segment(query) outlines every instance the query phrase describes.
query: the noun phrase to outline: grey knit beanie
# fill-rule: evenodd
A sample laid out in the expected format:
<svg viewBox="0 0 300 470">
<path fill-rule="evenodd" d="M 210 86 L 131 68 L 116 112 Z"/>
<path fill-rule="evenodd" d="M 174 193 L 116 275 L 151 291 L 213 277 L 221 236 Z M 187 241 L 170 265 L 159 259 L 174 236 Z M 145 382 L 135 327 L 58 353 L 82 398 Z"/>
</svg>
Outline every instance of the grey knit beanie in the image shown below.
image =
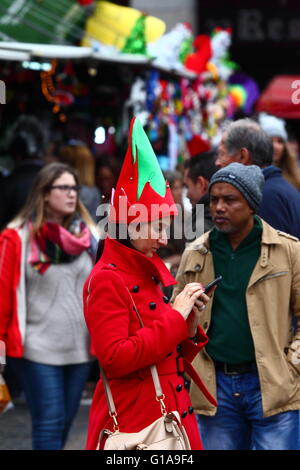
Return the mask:
<svg viewBox="0 0 300 470">
<path fill-rule="evenodd" d="M 211 178 L 209 186 L 209 192 L 210 192 L 212 185 L 219 182 L 225 182 L 230 184 L 240 191 L 251 207 L 256 212 L 262 199 L 262 193 L 265 181 L 262 171 L 258 166 L 254 165 L 247 166 L 239 163 L 232 163 L 227 166 L 217 171 Z"/>
</svg>

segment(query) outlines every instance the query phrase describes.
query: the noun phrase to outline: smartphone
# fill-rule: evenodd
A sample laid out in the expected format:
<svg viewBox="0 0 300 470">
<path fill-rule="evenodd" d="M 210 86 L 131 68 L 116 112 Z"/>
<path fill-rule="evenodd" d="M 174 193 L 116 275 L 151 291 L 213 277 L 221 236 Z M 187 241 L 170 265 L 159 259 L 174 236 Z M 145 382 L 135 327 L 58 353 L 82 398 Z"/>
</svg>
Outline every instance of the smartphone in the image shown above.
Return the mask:
<svg viewBox="0 0 300 470">
<path fill-rule="evenodd" d="M 209 293 L 209 292 L 212 288 L 213 287 L 217 284 L 222 280 L 222 276 L 218 276 L 216 279 L 211 282 L 206 286 L 205 285 L 204 292 L 205 294 Z"/>
</svg>

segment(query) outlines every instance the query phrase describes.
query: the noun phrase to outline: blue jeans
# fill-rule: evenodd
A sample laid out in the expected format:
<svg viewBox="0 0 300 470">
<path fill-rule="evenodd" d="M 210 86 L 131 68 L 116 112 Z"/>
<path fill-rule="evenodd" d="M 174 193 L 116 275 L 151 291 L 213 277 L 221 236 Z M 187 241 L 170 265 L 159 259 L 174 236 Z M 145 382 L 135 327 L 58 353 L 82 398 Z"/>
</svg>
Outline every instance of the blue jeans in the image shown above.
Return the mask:
<svg viewBox="0 0 300 470">
<path fill-rule="evenodd" d="M 198 415 L 198 421 L 204 449 L 211 450 L 298 450 L 297 444 L 299 428 L 298 411 L 291 411 L 280 413 L 271 417 L 263 418 L 263 413 L 259 377 L 256 371 L 238 375 L 226 375 L 221 371 L 217 371 L 217 394 L 218 408 L 215 416 L 208 416 Z"/>
<path fill-rule="evenodd" d="M 34 450 L 60 450 L 64 447 L 70 427 L 79 407 L 82 391 L 88 378 L 92 362 L 62 366 L 47 365 L 23 359 L 8 358 L 8 362 L 21 383 L 31 415 L 32 421 L 32 437 Z"/>
</svg>

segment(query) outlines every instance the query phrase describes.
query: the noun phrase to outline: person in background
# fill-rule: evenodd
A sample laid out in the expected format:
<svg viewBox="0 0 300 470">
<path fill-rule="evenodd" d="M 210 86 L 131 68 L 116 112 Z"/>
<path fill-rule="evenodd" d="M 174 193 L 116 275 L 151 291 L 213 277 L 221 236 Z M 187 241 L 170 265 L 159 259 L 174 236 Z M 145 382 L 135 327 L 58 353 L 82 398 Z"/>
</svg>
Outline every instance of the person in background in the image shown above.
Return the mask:
<svg viewBox="0 0 300 470">
<path fill-rule="evenodd" d="M 210 179 L 217 170 L 218 169 L 215 163 L 215 151 L 207 151 L 194 156 L 185 161 L 184 169 L 184 183 L 187 189 L 187 195 L 192 205 L 192 214 L 190 220 L 187 221 L 185 238 L 189 242 L 201 235 L 200 232 L 195 236 L 196 226 L 197 204 L 204 206 L 204 224 L 200 224 L 203 233 L 209 230 L 213 224 L 209 210 L 209 203 L 208 188 Z"/>
<path fill-rule="evenodd" d="M 35 116 L 27 115 L 21 115 L 16 121 L 11 131 L 11 136 L 9 140 L 8 151 L 14 162 L 14 168 L 11 174 L 3 179 L 3 186 L 1 192 L 1 196 L 3 203 L 0 210 L 0 228 L 5 226 L 22 208 L 32 187 L 33 182 L 37 174 L 45 163 L 43 158 L 46 145 L 46 132 L 42 125 Z"/>
<path fill-rule="evenodd" d="M 76 170 L 79 176 L 79 180 L 81 185 L 80 198 L 95 222 L 98 220 L 96 213 L 101 200 L 98 188 L 95 185 L 95 163 L 93 155 L 85 143 L 75 140 L 70 140 L 67 145 L 63 146 L 60 150 L 59 155 L 61 161 L 69 165 Z"/>
<path fill-rule="evenodd" d="M 298 411 L 300 407 L 300 295 L 300 244 L 295 237 L 275 230 L 256 215 L 262 196 L 264 177 L 258 166 L 233 163 L 214 173 L 209 185 L 210 205 L 214 228 L 191 244 L 183 255 L 179 269 L 173 295 L 174 300 L 185 287 L 187 283 L 198 282 L 205 285 L 221 274 L 222 279 L 213 295 L 212 301 L 201 314 L 200 324 L 209 337 L 209 341 L 204 350 L 199 352 L 193 363 L 197 371 L 204 379 L 206 385 L 218 402 L 217 410 L 207 403 L 192 382 L 191 389 L 192 404 L 199 419 L 200 431 L 204 446 L 208 450 L 268 450 L 298 450 Z M 292 331 L 292 317 L 296 322 L 296 329 Z"/>
<path fill-rule="evenodd" d="M 0 235 L 0 251 L 1 255 L 0 272 L 0 339 L 6 343 L 7 363 L 18 379 L 25 394 L 32 420 L 32 430 L 33 450 L 58 450 L 64 447 L 70 428 L 77 411 L 84 386 L 90 371 L 92 357 L 90 353 L 89 337 L 84 320 L 82 308 L 82 288 L 93 266 L 97 247 L 97 230 L 88 212 L 78 197 L 80 187 L 76 172 L 70 167 L 61 163 L 53 163 L 44 167 L 38 174 L 26 204 L 22 210 Z"/>
<path fill-rule="evenodd" d="M 286 143 L 289 152 L 293 155 L 297 162 L 298 168 L 300 167 L 300 149 L 299 142 L 297 138 L 292 132 L 288 132 L 288 136 L 287 145 Z"/>
<path fill-rule="evenodd" d="M 176 216 L 177 212 L 169 186 L 164 179 L 155 154 L 139 120 L 135 118 L 131 122 L 129 145 L 115 192 L 113 196 L 110 215 L 111 228 L 118 228 L 101 242 L 103 249 L 100 257 L 84 287 L 84 313 L 96 355 L 110 385 L 117 413 L 116 419 L 121 432 L 138 432 L 161 416 L 160 406 L 156 398 L 149 366 L 156 364 L 167 410 L 177 410 L 187 433 L 192 449 L 202 449 L 196 421 L 183 374 L 184 369 L 194 374 L 190 362 L 207 340 L 198 326 L 194 306 L 204 309 L 209 300 L 200 284 L 189 284 L 175 300 L 172 309 L 160 287 L 174 284 L 174 280 L 157 253 L 158 248 L 167 244 L 166 232 L 170 217 Z M 87 445 L 87 450 L 95 450 L 99 440 L 99 434 L 102 429 L 113 429 L 114 423 L 106 402 L 102 377 L 97 385 L 90 412 Z M 137 224 L 135 210 L 137 203 L 144 208 Z M 139 314 L 145 327 L 140 326 Z M 105 444 L 101 440 L 100 449 Z"/>
<path fill-rule="evenodd" d="M 107 157 L 101 157 L 96 161 L 95 178 L 96 184 L 98 188 L 102 195 L 101 200 L 102 203 L 110 203 L 110 200 L 112 189 L 116 184 L 119 172 L 119 169 L 117 168 L 114 160 Z"/>
<path fill-rule="evenodd" d="M 180 216 L 173 218 L 169 227 L 170 235 L 168 239 L 168 244 L 165 246 L 160 248 L 158 254 L 167 263 L 169 263 L 173 270 L 172 274 L 174 275 L 174 270 L 179 265 L 181 253 L 184 251 L 185 245 L 184 239 L 182 235 L 183 231 L 183 219 L 181 216 L 184 212 L 182 197 L 183 191 L 183 178 L 180 172 L 176 171 L 169 171 L 169 170 L 162 173 L 169 184 L 172 195 L 179 212 L 181 212 Z M 181 234 L 180 238 L 177 234 Z"/>
<path fill-rule="evenodd" d="M 221 142 L 219 146 L 216 164 L 222 168 L 233 162 L 237 162 L 246 165 L 258 165 L 262 170 L 265 180 L 265 184 L 263 190 L 263 197 L 257 214 L 276 229 L 290 234 L 300 239 L 300 194 L 296 189 L 283 178 L 281 169 L 272 165 L 273 153 L 273 146 L 270 138 L 257 122 L 248 118 L 244 118 L 231 123 L 224 131 Z"/>
<path fill-rule="evenodd" d="M 297 156 L 291 152 L 288 146 L 288 135 L 285 128 L 285 121 L 274 116 L 264 113 L 260 113 L 258 120 L 263 130 L 271 137 L 273 146 L 273 157 L 272 164 L 282 170 L 282 176 L 299 191 L 300 189 L 300 170 L 298 166 Z"/>
</svg>

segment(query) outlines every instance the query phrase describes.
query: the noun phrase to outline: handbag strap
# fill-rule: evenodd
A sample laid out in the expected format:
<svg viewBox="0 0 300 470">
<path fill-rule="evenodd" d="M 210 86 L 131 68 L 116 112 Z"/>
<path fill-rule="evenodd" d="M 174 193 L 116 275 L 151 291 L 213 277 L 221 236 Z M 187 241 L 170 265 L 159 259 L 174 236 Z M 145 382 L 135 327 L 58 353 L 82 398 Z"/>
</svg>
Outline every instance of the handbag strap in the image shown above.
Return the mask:
<svg viewBox="0 0 300 470">
<path fill-rule="evenodd" d="M 159 400 L 159 398 L 163 396 L 163 394 L 158 374 L 156 365 L 151 365 L 150 368 L 151 373 L 155 389 L 157 399 Z M 134 309 L 139 320 L 142 328 L 144 327 L 144 324 L 136 306 L 131 294 L 129 290 L 127 289 L 128 291 L 133 304 Z"/>
<path fill-rule="evenodd" d="M 114 422 L 114 431 L 119 431 L 118 423 L 116 418 L 117 414 L 109 382 L 103 369 L 99 363 L 102 378 L 104 386 L 109 412 L 109 414 L 112 418 Z M 164 402 L 165 397 L 162 391 L 157 369 L 156 365 L 150 366 L 150 370 L 155 390 L 156 396 L 156 400 L 160 402 L 160 406 L 162 415 L 165 416 L 167 412 Z M 133 304 L 134 310 L 139 320 L 141 326 L 143 329 L 144 324 L 133 299 L 128 289 L 127 289 Z"/>
</svg>

